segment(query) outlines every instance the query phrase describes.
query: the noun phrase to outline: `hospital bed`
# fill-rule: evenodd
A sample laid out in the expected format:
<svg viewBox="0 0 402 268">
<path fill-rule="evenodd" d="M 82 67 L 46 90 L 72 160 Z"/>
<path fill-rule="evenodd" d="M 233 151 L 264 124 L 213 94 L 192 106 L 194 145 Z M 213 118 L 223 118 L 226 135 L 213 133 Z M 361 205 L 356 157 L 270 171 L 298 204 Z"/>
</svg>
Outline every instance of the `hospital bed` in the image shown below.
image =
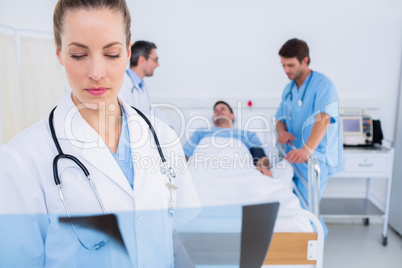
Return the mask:
<svg viewBox="0 0 402 268">
<path fill-rule="evenodd" d="M 276 140 L 277 135 L 275 126 L 276 122 L 274 116 L 276 108 L 270 108 L 265 105 L 254 108 L 251 107 L 248 101 L 242 101 L 237 98 L 226 98 L 228 102 L 232 107 L 235 115 L 234 127 L 245 129 L 246 128 L 255 132 L 264 145 L 264 149 L 267 154 L 278 154 L 282 157 L 286 155 L 285 146 L 277 143 Z M 212 108 L 217 99 L 208 99 L 198 100 L 190 100 L 180 103 L 179 107 L 172 105 L 178 109 L 171 108 L 163 110 L 170 115 L 171 121 L 175 123 L 182 122 L 174 128 L 179 133 L 185 133 L 181 136 L 183 145 L 191 135 L 194 130 L 200 127 L 207 127 L 212 125 L 212 119 L 213 115 Z M 306 188 L 309 190 L 308 200 L 305 200 L 293 182 L 293 187 L 296 194 L 305 207 L 317 217 L 319 217 L 319 200 L 320 178 L 320 168 L 317 159 L 313 157 L 308 160 L 308 178 L 304 178 L 295 165 L 291 164 L 292 168 Z"/>
<path fill-rule="evenodd" d="M 308 200 L 304 200 L 302 196 L 297 190 L 291 177 L 289 181 L 300 200 L 308 210 L 299 209 L 291 206 L 280 210 L 278 220 L 284 222 L 289 218 L 289 223 L 293 219 L 302 217 L 307 220 L 311 228 L 311 222 L 315 229 L 293 228 L 284 223 L 286 227 L 279 230 L 275 230 L 270 249 L 264 262 L 264 267 L 322 267 L 324 242 L 324 234 L 322 226 L 318 220 L 319 210 L 319 167 L 317 159 L 311 158 L 308 164 L 309 176 L 306 180 L 300 173 L 298 175 L 309 190 L 309 196 Z M 252 116 L 258 119 L 247 125 L 252 129 L 266 129 L 256 133 L 264 144 L 268 143 L 270 148 L 264 148 L 268 153 L 272 153 L 278 157 L 285 155 L 284 147 L 276 145 L 275 130 L 265 118 L 269 118 L 266 111 L 261 110 L 254 113 L 247 109 L 235 109 L 237 122 L 237 126 L 247 124 Z M 215 214 L 204 217 L 202 216 L 191 223 L 183 229 L 179 230 L 181 233 L 204 232 L 203 228 L 211 224 L 211 222 L 218 222 L 222 221 L 227 231 L 230 222 L 237 218 L 221 214 Z M 205 123 L 212 118 L 211 108 L 206 109 L 196 109 L 189 112 L 186 116 L 189 121 L 193 123 L 191 126 L 193 130 L 199 127 L 205 127 Z M 201 116 L 204 115 L 203 124 L 197 125 L 191 116 Z M 206 183 L 206 187 L 200 189 L 202 192 L 215 191 L 214 187 L 210 187 L 211 183 Z M 194 170 L 189 169 L 192 174 L 193 178 L 197 179 L 197 175 L 193 174 Z M 201 192 L 200 199 L 205 200 L 209 197 L 203 197 Z M 292 165 L 294 172 L 301 173 Z M 197 267 L 215 267 L 209 266 L 197 265 Z M 241 191 L 242 185 L 235 186 Z M 207 178 L 209 174 L 207 172 L 204 177 Z M 188 132 L 187 137 L 192 134 Z M 227 268 L 232 266 L 223 266 Z"/>
</svg>

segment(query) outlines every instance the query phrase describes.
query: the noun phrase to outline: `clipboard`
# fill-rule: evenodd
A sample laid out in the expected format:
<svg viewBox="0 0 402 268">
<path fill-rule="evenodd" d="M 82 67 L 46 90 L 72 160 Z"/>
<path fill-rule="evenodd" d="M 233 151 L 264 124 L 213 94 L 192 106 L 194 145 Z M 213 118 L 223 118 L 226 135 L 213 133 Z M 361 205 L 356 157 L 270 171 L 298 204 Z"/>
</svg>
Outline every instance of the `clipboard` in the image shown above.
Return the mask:
<svg viewBox="0 0 402 268">
<path fill-rule="evenodd" d="M 275 223 L 279 208 L 279 202 L 275 202 L 273 203 L 269 203 L 257 205 L 243 206 L 241 242 L 240 268 L 260 268 L 263 264 L 267 254 L 272 237 Z"/>
</svg>

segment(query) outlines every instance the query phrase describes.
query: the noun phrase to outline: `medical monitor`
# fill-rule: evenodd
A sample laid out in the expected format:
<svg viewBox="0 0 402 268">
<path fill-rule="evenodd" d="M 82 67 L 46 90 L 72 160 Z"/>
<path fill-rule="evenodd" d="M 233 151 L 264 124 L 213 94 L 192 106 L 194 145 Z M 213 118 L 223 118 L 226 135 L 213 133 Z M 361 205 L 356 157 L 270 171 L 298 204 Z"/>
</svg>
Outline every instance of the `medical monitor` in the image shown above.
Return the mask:
<svg viewBox="0 0 402 268">
<path fill-rule="evenodd" d="M 358 109 L 341 109 L 341 125 L 343 138 L 343 142 L 345 146 L 363 146 L 372 145 L 373 134 L 372 119 L 370 115 L 369 111 Z"/>
<path fill-rule="evenodd" d="M 360 135 L 361 131 L 361 118 L 343 118 L 342 122 L 343 132 L 359 133 Z"/>
</svg>

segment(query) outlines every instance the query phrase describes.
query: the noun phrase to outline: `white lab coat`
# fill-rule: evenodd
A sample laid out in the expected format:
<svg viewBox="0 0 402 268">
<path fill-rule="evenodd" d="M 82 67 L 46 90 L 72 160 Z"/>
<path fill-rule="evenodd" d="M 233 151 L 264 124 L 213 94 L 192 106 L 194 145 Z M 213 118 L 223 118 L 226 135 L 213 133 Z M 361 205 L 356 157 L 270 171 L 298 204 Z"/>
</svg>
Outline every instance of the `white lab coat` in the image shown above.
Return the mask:
<svg viewBox="0 0 402 268">
<path fill-rule="evenodd" d="M 0 148 L 0 267 L 161 267 L 173 267 L 172 232 L 173 222 L 180 224 L 191 219 L 198 213 L 199 203 L 191 178 L 183 163 L 169 161 L 177 174 L 175 183 L 178 187 L 175 198 L 176 204 L 174 219 L 168 215 L 169 190 L 166 186 L 167 177 L 161 174 L 159 168 L 160 158 L 150 131 L 144 120 L 126 103 L 120 100 L 127 116 L 135 174 L 133 190 L 120 168 L 98 134 L 83 119 L 72 101 L 70 92 L 55 109 L 54 120 L 55 130 L 63 152 L 77 157 L 87 168 L 107 212 L 117 214 L 118 223 L 128 255 L 112 242 L 98 251 L 88 251 L 80 245 L 69 224 L 60 224 L 57 216 L 67 216 L 53 177 L 52 163 L 57 151 L 50 134 L 48 118 L 44 119 L 20 134 L 7 144 Z M 82 172 L 71 160 L 60 160 L 58 166 L 66 201 L 71 213 L 77 215 L 102 214 L 98 202 Z M 159 120 L 155 118 L 152 122 L 162 147 L 166 142 L 177 140 L 175 132 Z M 162 149 L 168 161 L 173 158 L 184 159 L 180 142 Z"/>
<path fill-rule="evenodd" d="M 155 108 L 152 112 L 151 108 L 151 104 L 155 103 L 151 97 L 147 87 L 144 82 L 142 90 L 137 83 L 130 78 L 126 71 L 124 75 L 123 85 L 119 93 L 119 97 L 126 101 L 129 105 L 133 106 L 143 112 L 143 113 L 151 115 L 153 112 L 156 117 L 170 126 L 172 126 L 171 122 L 167 118 L 160 108 Z"/>
</svg>

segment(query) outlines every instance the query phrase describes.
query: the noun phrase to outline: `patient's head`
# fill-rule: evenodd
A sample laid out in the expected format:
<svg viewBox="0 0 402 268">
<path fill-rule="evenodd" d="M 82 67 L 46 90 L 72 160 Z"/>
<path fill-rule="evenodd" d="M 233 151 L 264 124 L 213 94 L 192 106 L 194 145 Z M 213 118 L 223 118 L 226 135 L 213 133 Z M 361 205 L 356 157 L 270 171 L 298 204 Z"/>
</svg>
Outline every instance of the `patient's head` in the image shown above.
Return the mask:
<svg viewBox="0 0 402 268">
<path fill-rule="evenodd" d="M 231 128 L 235 117 L 232 109 L 229 104 L 223 101 L 219 101 L 215 103 L 214 108 L 214 125 L 217 127 L 227 128 Z"/>
</svg>

